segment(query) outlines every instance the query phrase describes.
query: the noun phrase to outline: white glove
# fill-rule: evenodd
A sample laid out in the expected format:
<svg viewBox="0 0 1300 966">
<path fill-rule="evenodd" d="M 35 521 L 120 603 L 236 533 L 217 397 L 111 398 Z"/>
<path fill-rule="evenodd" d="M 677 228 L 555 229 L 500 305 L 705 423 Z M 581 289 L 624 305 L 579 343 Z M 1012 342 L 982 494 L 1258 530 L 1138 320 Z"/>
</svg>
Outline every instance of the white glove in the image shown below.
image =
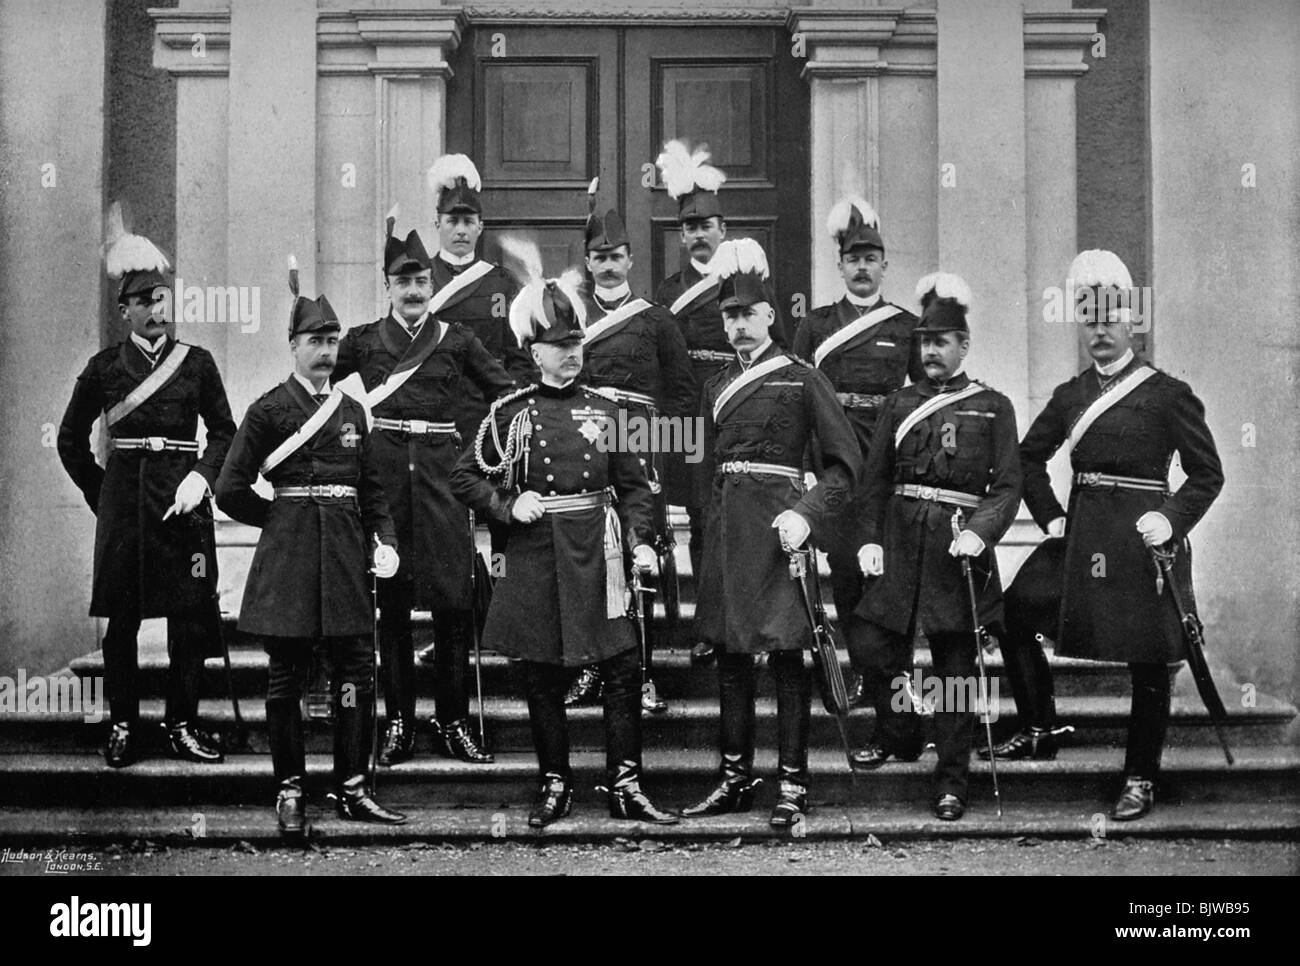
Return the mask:
<svg viewBox="0 0 1300 966">
<path fill-rule="evenodd" d="M 524 491 L 517 499 L 512 507 L 511 513 L 514 520 L 528 524 L 535 522 L 544 515 L 545 509 L 538 494 L 533 491 Z"/>
<path fill-rule="evenodd" d="M 381 579 L 387 579 L 393 577 L 397 572 L 400 561 L 397 551 L 391 545 L 380 544 L 375 547 L 373 558 L 373 570 L 376 576 Z"/>
<path fill-rule="evenodd" d="M 809 470 L 804 473 L 804 482 L 805 490 L 812 490 L 817 484 L 817 475 Z"/>
<path fill-rule="evenodd" d="M 950 542 L 949 553 L 953 557 L 961 556 L 972 557 L 977 556 L 985 550 L 985 543 L 978 535 L 971 530 L 967 529 L 961 531 L 959 535 Z"/>
<path fill-rule="evenodd" d="M 1150 547 L 1162 545 L 1170 540 L 1173 535 L 1172 527 L 1168 519 L 1161 513 L 1154 511 L 1149 511 L 1141 516 L 1136 523 L 1136 528 L 1141 535 L 1146 546 Z"/>
<path fill-rule="evenodd" d="M 170 516 L 191 513 L 209 493 L 207 482 L 197 471 L 190 471 L 177 487 L 173 503 L 164 515 L 163 520 L 167 520 Z"/>
<path fill-rule="evenodd" d="M 860 569 L 865 576 L 880 576 L 884 573 L 883 549 L 881 545 L 875 544 L 867 544 L 858 549 L 858 561 Z"/>
<path fill-rule="evenodd" d="M 1047 529 L 1047 536 L 1054 538 L 1059 538 L 1065 536 L 1066 522 L 1066 517 L 1058 517 L 1049 523 Z"/>
<path fill-rule="evenodd" d="M 652 575 L 658 573 L 658 561 L 654 549 L 646 544 L 640 544 L 632 549 L 633 565 L 640 573 Z"/>
<path fill-rule="evenodd" d="M 784 550 L 798 550 L 804 543 L 810 534 L 810 526 L 803 516 L 792 510 L 786 510 L 777 516 L 772 523 L 772 527 L 778 529 L 780 541 Z"/>
</svg>

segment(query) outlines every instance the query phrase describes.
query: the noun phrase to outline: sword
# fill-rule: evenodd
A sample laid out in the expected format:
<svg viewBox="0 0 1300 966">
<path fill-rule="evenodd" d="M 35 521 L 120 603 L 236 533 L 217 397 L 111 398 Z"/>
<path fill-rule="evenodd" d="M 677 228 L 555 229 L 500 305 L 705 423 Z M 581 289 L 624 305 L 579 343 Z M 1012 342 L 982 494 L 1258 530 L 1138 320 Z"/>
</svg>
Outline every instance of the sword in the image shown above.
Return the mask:
<svg viewBox="0 0 1300 966">
<path fill-rule="evenodd" d="M 984 706 L 984 724 L 998 818 L 1003 816 L 989 712 L 989 688 L 984 656 L 984 642 L 987 631 L 979 622 L 977 599 L 969 557 L 963 555 L 959 557 L 962 571 L 967 586 L 974 631 L 974 640 L 977 654 L 981 688 Z M 952 531 L 955 540 L 962 531 L 963 514 L 961 508 L 956 508 L 952 518 Z"/>
<path fill-rule="evenodd" d="M 477 694 L 478 714 L 480 744 L 486 748 L 485 718 L 481 663 L 481 636 L 479 628 L 477 572 L 478 562 L 478 553 L 476 541 L 476 520 L 472 509 L 468 514 L 471 557 L 470 566 L 470 583 L 471 619 L 475 658 L 475 678 Z"/>
<path fill-rule="evenodd" d="M 231 701 L 235 724 L 234 738 L 231 750 L 246 750 L 248 746 L 249 730 L 242 717 L 236 692 L 228 643 L 221 627 L 221 616 L 218 603 L 214 595 L 213 609 L 216 613 L 214 625 L 221 644 L 226 682 Z"/>
<path fill-rule="evenodd" d="M 1198 691 L 1210 715 L 1216 733 L 1229 766 L 1235 763 L 1223 729 L 1227 722 L 1227 712 L 1211 676 L 1204 652 L 1203 625 L 1194 611 L 1187 608 L 1172 571 L 1173 562 L 1177 553 L 1177 546 L 1170 543 L 1168 551 L 1150 547 L 1149 551 L 1157 567 L 1157 594 L 1162 592 L 1162 584 L 1167 585 L 1180 620 L 1188 653 L 1188 660 Z"/>
<path fill-rule="evenodd" d="M 643 594 L 654 594 L 655 590 L 644 587 L 641 571 L 634 565 L 631 569 L 631 595 L 629 605 L 629 609 L 636 625 L 641 650 L 642 688 L 644 689 L 647 678 L 648 655 Z"/>
<path fill-rule="evenodd" d="M 816 567 L 815 551 L 810 546 L 805 550 L 788 549 L 791 577 L 798 585 L 813 636 L 812 654 L 817 673 L 820 694 L 824 709 L 835 718 L 845 755 L 850 768 L 851 781 L 856 787 L 856 772 L 852 767 L 852 754 L 847 728 L 849 705 L 847 690 L 839 664 L 837 650 L 825 616 Z M 810 592 L 805 579 L 811 562 L 815 597 Z"/>
<path fill-rule="evenodd" d="M 368 767 L 369 794 L 375 794 L 377 781 L 378 733 L 378 718 L 377 714 L 378 692 L 377 670 L 379 659 L 379 613 L 377 601 L 377 575 L 372 566 L 372 610 L 373 616 L 372 629 L 372 689 L 371 712 L 371 743 Z M 380 540 L 376 532 L 373 536 L 376 549 L 380 546 Z"/>
</svg>

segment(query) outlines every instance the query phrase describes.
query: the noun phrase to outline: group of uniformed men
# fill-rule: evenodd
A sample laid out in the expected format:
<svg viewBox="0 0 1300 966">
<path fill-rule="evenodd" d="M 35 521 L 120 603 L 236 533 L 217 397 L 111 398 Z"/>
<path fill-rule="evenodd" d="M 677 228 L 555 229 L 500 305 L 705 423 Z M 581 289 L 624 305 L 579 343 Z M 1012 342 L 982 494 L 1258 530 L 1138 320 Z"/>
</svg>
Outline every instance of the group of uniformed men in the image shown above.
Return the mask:
<svg viewBox="0 0 1300 966">
<path fill-rule="evenodd" d="M 213 357 L 167 333 L 165 255 L 112 218 L 107 261 L 130 338 L 95 355 L 80 376 L 59 433 L 59 455 L 98 518 L 91 614 L 110 619 L 103 644 L 111 717 L 106 763 L 126 767 L 140 754 L 135 639 L 142 618 L 168 618 L 167 749 L 196 763 L 222 760 L 220 740 L 195 726 L 203 658 L 220 651 L 212 504 L 262 531 L 245 586 L 238 628 L 261 638 L 270 658 L 267 715 L 281 831 L 295 837 L 307 830 L 302 699 L 315 647 L 329 651 L 335 716 L 333 797 L 340 817 L 394 824 L 406 817 L 377 803 L 367 779 L 376 695 L 373 594 L 377 599 L 386 733 L 377 762 L 395 766 L 416 754 L 414 608 L 433 612 L 436 748 L 469 763 L 493 761 L 470 723 L 467 687 L 475 594 L 475 517 L 486 522 L 504 562 L 482 628 L 482 646 L 518 660 L 542 781 L 529 821 L 539 828 L 569 813 L 573 792 L 565 705 L 599 696 L 604 708 L 610 815 L 650 823 L 678 822 L 641 789 L 641 713 L 664 711 L 628 609 L 628 588 L 671 555 L 667 503 L 687 509 L 698 595 L 695 661 L 717 661 L 721 759 L 717 787 L 679 813 L 688 817 L 750 810 L 760 781 L 754 774 L 756 656 L 766 653 L 778 696 L 778 783 L 772 825 L 796 824 L 807 809 L 811 630 L 792 560 L 814 546 L 827 551 L 835 606 L 856 675 L 852 691 L 875 709 L 873 741 L 851 758 L 864 771 L 922 754 L 918 708 L 898 699 L 922 632 L 941 680 L 972 680 L 983 633 L 1001 642 L 1021 729 L 991 751 L 997 758 L 1054 758 L 1059 734 L 1044 636 L 1059 654 L 1130 664 L 1134 698 L 1117 820 L 1149 812 L 1169 713 L 1169 665 L 1185 656 L 1178 615 L 1153 576 L 1151 549 L 1177 550 L 1172 577 L 1191 592 L 1186 535 L 1217 495 L 1223 476 L 1201 404 L 1185 384 L 1149 366 L 1132 349 L 1129 272 L 1111 252 L 1081 252 L 1067 275 L 1081 293 L 1081 337 L 1093 364 L 1059 387 L 1019 444 L 1011 401 L 962 370 L 971 337 L 969 288 L 958 276 L 936 272 L 917 285 L 921 317 L 881 299 L 887 249 L 871 205 L 848 196 L 828 218 L 845 294 L 811 313 L 787 339 L 762 248 L 750 239 L 729 240 L 718 191 L 726 177 L 702 153 L 672 141 L 658 159 L 691 261 L 647 302 L 628 289 L 632 252 L 618 211 L 597 214 L 593 182 L 585 237 L 587 279 L 523 279 L 475 256 L 483 227 L 479 174 L 464 155 L 443 156 L 429 171 L 441 247 L 431 257 L 416 231 L 397 238 L 391 216 L 382 261 L 389 311 L 345 333 L 326 297 L 305 298 L 291 269 L 290 377 L 251 404 L 237 433 Z M 938 707 L 932 811 L 943 820 L 964 814 L 976 707 Z M 703 462 L 597 445 L 621 413 L 703 419 Z M 1004 597 L 994 551 L 1023 500 L 1047 535 Z M 1057 503 L 1045 465 L 1064 444 L 1074 474 L 1067 508 Z M 106 468 L 94 461 L 88 435 L 103 412 L 111 448 Z M 1177 452 L 1188 480 L 1171 494 L 1166 470 Z M 259 475 L 273 486 L 271 501 L 253 491 Z M 194 436 L 200 416 L 207 431 L 202 455 Z"/>
</svg>

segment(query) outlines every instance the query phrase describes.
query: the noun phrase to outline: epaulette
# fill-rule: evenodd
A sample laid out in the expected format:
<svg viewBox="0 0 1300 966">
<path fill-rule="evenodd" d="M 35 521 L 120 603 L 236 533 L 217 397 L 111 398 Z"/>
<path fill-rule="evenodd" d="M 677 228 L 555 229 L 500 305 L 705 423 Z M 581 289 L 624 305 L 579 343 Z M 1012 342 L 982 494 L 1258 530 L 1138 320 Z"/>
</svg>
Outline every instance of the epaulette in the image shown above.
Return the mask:
<svg viewBox="0 0 1300 966">
<path fill-rule="evenodd" d="M 589 395 L 601 398 L 609 402 L 617 404 L 617 398 L 603 387 L 595 387 L 583 384 L 579 388 Z"/>
<path fill-rule="evenodd" d="M 536 391 L 537 387 L 537 383 L 533 383 L 498 398 L 491 403 L 490 408 L 493 414 L 504 404 L 515 401 L 532 392 Z"/>
</svg>

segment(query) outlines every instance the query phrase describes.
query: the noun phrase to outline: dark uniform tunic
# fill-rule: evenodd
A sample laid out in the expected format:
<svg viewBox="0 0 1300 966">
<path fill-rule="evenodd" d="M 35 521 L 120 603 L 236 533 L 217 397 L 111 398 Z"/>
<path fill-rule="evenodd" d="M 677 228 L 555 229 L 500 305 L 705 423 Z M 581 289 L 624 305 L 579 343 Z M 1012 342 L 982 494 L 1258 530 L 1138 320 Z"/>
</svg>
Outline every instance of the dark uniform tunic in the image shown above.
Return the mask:
<svg viewBox="0 0 1300 966">
<path fill-rule="evenodd" d="M 902 387 L 909 376 L 914 383 L 926 378 L 920 361 L 919 342 L 911 335 L 918 318 L 901 308 L 896 315 L 870 326 L 829 353 L 817 366 L 828 377 L 858 438 L 864 462 L 869 450 L 872 434 L 884 397 Z M 864 585 L 856 557 L 859 503 L 856 499 L 827 547 L 832 589 L 838 614 L 844 619 L 859 603 Z M 880 298 L 867 309 L 855 305 L 846 297 L 832 304 L 814 309 L 799 326 L 794 339 L 794 353 L 813 362 L 818 348 L 831 336 L 864 315 L 891 305 Z M 815 463 L 808 468 L 818 473 Z"/>
<path fill-rule="evenodd" d="M 1224 479 L 1219 457 L 1200 402 L 1186 383 L 1158 371 L 1098 418 L 1070 453 L 1072 471 L 1165 481 L 1173 454 L 1178 453 L 1187 479 L 1177 492 L 1073 485 L 1066 513 L 1051 489 L 1045 464 L 1066 440 L 1075 421 L 1102 392 L 1102 378 L 1093 366 L 1057 388 L 1026 434 L 1020 448 L 1027 508 L 1042 528 L 1061 516 L 1067 517 L 1061 614 L 1056 654 L 1099 660 L 1156 663 L 1183 660 L 1185 649 L 1175 608 L 1157 598 L 1154 564 L 1135 523 L 1148 510 L 1163 513 L 1173 528 L 1172 541 L 1186 549 L 1185 538 L 1219 493 Z M 1179 552 L 1173 571 L 1191 605 L 1190 552 Z M 1106 384 L 1111 386 L 1145 363 L 1137 358 Z"/>
<path fill-rule="evenodd" d="M 690 411 L 698 414 L 704 384 L 729 363 L 720 359 L 709 357 L 708 353 L 734 356 L 734 351 L 727 339 L 716 295 L 677 317 L 693 365 L 697 392 Z M 667 461 L 667 488 L 670 502 L 687 507 L 703 506 L 709 501 L 710 481 L 700 468 L 702 464 L 688 464 L 680 454 L 673 454 Z M 669 309 L 680 295 L 704 278 L 689 261 L 682 270 L 665 279 L 655 293 L 655 303 Z M 769 334 L 778 346 L 788 346 L 789 342 L 779 303 L 769 280 L 764 286 L 775 315 Z"/>
<path fill-rule="evenodd" d="M 373 631 L 372 584 L 369 569 L 376 534 L 382 543 L 399 547 L 377 464 L 371 454 L 372 435 L 368 432 L 364 407 L 346 394 L 335 412 L 312 438 L 267 474 L 267 478 L 275 487 L 337 485 L 357 487 L 357 497 L 327 496 L 266 499 L 253 491 L 261 463 L 315 413 L 320 406 L 295 377 L 291 377 L 250 404 L 215 487 L 218 506 L 237 521 L 263 529 L 247 578 L 238 626 L 241 631 L 255 635 L 304 638 L 368 635 Z"/>
<path fill-rule="evenodd" d="M 437 314 L 440 321 L 464 323 L 479 340 L 492 358 L 496 359 L 518 385 L 529 384 L 534 377 L 531 356 L 519 347 L 509 327 L 508 312 L 510 304 L 519 290 L 519 285 L 511 274 L 499 265 L 495 267 L 471 287 L 470 293 L 457 295 L 452 304 Z M 471 385 L 454 399 L 455 407 L 451 414 L 439 418 L 455 421 L 463 439 L 470 439 L 487 413 L 494 395 L 486 395 L 478 385 Z M 432 261 L 432 283 L 435 294 L 478 261 L 462 266 L 452 266 L 436 255 Z"/>
<path fill-rule="evenodd" d="M 375 429 L 371 437 L 369 456 L 381 475 L 402 551 L 402 579 L 414 580 L 414 602 L 417 609 L 464 610 L 470 607 L 471 549 L 467 509 L 451 495 L 448 476 L 462 448 L 462 440 L 450 434 L 418 434 Z M 469 392 L 494 399 L 514 386 L 510 377 L 466 324 L 447 324 L 437 346 L 405 383 L 372 410 L 376 418 L 454 422 L 462 412 Z M 359 371 L 367 391 L 373 390 L 393 370 L 413 342 L 406 329 L 391 316 L 349 330 L 340 343 L 335 380 Z M 430 319 L 424 325 L 439 324 Z"/>
<path fill-rule="evenodd" d="M 1002 590 L 993 548 L 1015 520 L 1021 496 L 1021 479 L 1017 448 L 1017 431 L 1012 403 L 991 388 L 935 411 L 912 427 L 896 448 L 895 431 L 909 414 L 941 391 L 929 378 L 891 395 L 882 408 L 867 463 L 859 544 L 877 544 L 883 546 L 884 574 L 870 579 L 856 615 L 888 630 L 906 634 L 915 624 L 928 635 L 972 631 L 968 588 L 957 559 L 951 556 L 953 505 L 893 494 L 895 484 L 913 484 L 955 491 L 980 498 L 979 507 L 963 510 L 963 529 L 970 529 L 984 541 L 985 552 L 972 560 L 982 625 L 998 625 L 1002 618 Z M 941 390 L 946 393 L 960 391 L 971 383 L 966 373 L 958 373 Z"/>
<path fill-rule="evenodd" d="M 738 358 L 706 383 L 701 411 L 705 424 L 705 463 L 712 478 L 712 491 L 705 522 L 705 553 L 700 583 L 698 612 L 703 640 L 723 645 L 730 654 L 811 647 L 810 629 L 800 594 L 789 574 L 789 559 L 771 522 L 785 510 L 794 509 L 810 523 L 814 543 L 827 539 L 861 475 L 860 448 L 826 377 L 803 361 L 794 360 L 740 389 L 723 410 L 721 422 L 714 424 L 713 400 L 744 371 Z M 781 465 L 801 475 L 806 450 L 816 439 L 823 471 L 816 487 L 805 493 L 802 480 L 757 473 L 722 473 L 724 462 L 753 461 Z M 770 344 L 753 365 L 782 354 L 778 347 Z"/>
<path fill-rule="evenodd" d="M 599 662 L 636 646 L 635 630 L 627 617 L 606 617 L 606 509 L 599 507 L 572 512 L 547 512 L 539 521 L 527 525 L 512 519 L 511 509 L 520 492 L 531 490 L 543 496 L 598 493 L 608 486 L 614 489 L 625 548 L 653 542 L 650 490 L 637 454 L 602 450 L 600 428 L 612 420 L 616 425 L 618 406 L 594 391 L 575 383 L 561 389 L 539 384 L 497 403 L 481 431 L 485 433 L 484 456 L 491 465 L 499 459 L 490 440 L 493 421 L 504 446 L 511 422 L 521 410 L 526 410 L 532 426 L 527 472 L 513 491 L 504 490 L 479 467 L 473 447 L 463 454 L 452 473 L 452 493 L 476 511 L 510 526 L 503 573 L 496 582 L 483 636 L 483 647 L 529 661 L 578 667 Z"/>
<path fill-rule="evenodd" d="M 584 344 L 584 358 L 581 382 L 597 387 L 611 387 L 650 396 L 656 400 L 658 411 L 666 416 L 689 417 L 698 414 L 697 389 L 683 334 L 670 313 L 662 306 L 652 304 L 618 326 L 613 333 Z M 630 296 L 616 303 L 607 303 L 594 297 L 589 299 L 586 326 L 590 327 L 631 299 Z"/>
<path fill-rule="evenodd" d="M 217 566 L 211 505 L 206 500 L 189 513 L 162 518 L 174 501 L 177 486 L 193 470 L 213 486 L 236 430 L 224 388 L 213 357 L 202 347 L 188 346 L 188 354 L 171 380 L 108 431 L 113 438 L 163 437 L 175 440 L 195 440 L 198 416 L 202 416 L 207 435 L 203 456 L 185 451 L 111 450 L 105 469 L 97 465 L 88 441 L 95 419 L 121 401 L 149 375 L 153 368 L 140 347 L 129 339 L 93 355 L 81 374 L 59 429 L 58 444 L 59 458 L 97 516 L 91 616 L 105 617 L 131 616 L 145 618 L 172 616 L 215 605 Z M 157 359 L 162 366 L 179 343 L 169 339 Z M 195 566 L 200 554 L 205 567 Z"/>
</svg>

